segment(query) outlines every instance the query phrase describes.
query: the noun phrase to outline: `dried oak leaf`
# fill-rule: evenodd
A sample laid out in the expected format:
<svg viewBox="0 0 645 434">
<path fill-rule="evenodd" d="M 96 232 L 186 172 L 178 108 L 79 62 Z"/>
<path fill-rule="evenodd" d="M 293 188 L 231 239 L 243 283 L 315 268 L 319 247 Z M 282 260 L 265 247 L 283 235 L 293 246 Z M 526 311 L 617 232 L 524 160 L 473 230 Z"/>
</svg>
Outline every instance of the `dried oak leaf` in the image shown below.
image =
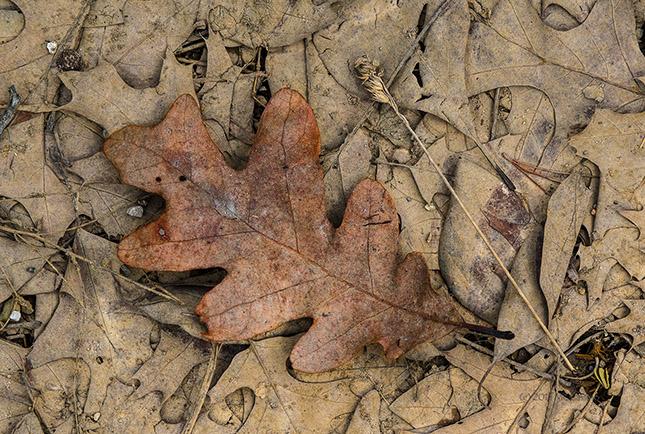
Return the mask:
<svg viewBox="0 0 645 434">
<path fill-rule="evenodd" d="M 318 164 L 320 137 L 312 109 L 297 92 L 285 88 L 274 95 L 262 115 L 248 165 L 242 172 L 229 168 L 204 128 L 197 103 L 187 94 L 176 100 L 163 122 L 154 127 L 129 126 L 113 134 L 103 145 L 107 156 L 117 168 L 123 181 L 164 197 L 168 206 L 164 215 L 125 238 L 119 246 L 119 258 L 127 264 L 147 269 L 176 271 L 221 266 L 229 272 L 223 282 L 204 296 L 196 310 L 208 328 L 208 337 L 218 341 L 248 339 L 293 319 L 311 316 L 315 322 L 290 353 L 293 366 L 300 371 L 317 372 L 332 369 L 351 359 L 367 343 L 379 341 L 388 357 L 396 357 L 424 341 L 451 333 L 458 318 L 450 303 L 431 289 L 426 265 L 420 254 L 412 253 L 397 265 L 398 217 L 392 200 L 380 183 L 367 179 L 358 184 L 348 202 L 342 225 L 335 230 L 325 216 L 323 177 Z"/>
</svg>

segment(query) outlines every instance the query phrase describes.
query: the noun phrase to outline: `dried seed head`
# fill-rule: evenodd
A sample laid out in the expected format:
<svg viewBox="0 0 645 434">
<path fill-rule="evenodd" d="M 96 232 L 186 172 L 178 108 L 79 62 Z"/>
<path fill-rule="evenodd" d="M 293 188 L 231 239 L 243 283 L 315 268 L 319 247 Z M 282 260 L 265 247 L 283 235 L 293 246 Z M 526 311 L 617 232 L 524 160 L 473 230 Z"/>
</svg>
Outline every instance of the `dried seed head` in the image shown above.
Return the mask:
<svg viewBox="0 0 645 434">
<path fill-rule="evenodd" d="M 380 76 L 378 69 L 378 63 L 371 61 L 367 56 L 363 56 L 356 60 L 354 67 L 356 71 L 358 78 L 364 81 L 365 80 L 369 79 L 370 76 L 375 75 Z"/>
<path fill-rule="evenodd" d="M 357 77 L 362 80 L 364 86 L 367 90 L 377 102 L 386 103 L 390 104 L 392 102 L 391 97 L 381 77 L 383 73 L 378 71 L 378 63 L 371 61 L 367 56 L 362 56 L 356 61 L 354 66 L 357 74 Z"/>
</svg>

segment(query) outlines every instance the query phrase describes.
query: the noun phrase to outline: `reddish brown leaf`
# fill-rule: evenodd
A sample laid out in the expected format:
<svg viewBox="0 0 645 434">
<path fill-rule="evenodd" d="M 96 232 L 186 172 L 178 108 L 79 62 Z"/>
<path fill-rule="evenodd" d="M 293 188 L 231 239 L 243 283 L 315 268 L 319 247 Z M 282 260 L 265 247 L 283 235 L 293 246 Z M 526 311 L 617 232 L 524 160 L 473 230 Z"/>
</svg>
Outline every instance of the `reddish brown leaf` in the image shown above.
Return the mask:
<svg viewBox="0 0 645 434">
<path fill-rule="evenodd" d="M 458 320 L 450 303 L 431 289 L 426 265 L 420 254 L 412 253 L 397 265 L 398 217 L 392 200 L 380 183 L 366 179 L 357 186 L 349 199 L 341 228 L 334 229 L 326 218 L 323 194 L 323 177 L 317 161 L 321 142 L 312 109 L 297 92 L 283 88 L 271 100 L 263 113 L 247 169 L 238 172 L 228 167 L 203 126 L 198 107 L 193 98 L 184 94 L 175 103 L 162 123 L 152 128 L 131 126 L 118 131 L 105 142 L 104 151 L 119 171 L 124 182 L 163 196 L 168 206 L 164 215 L 125 238 L 119 246 L 119 258 L 129 265 L 154 270 L 183 270 L 223 266 L 229 273 L 222 283 L 205 295 L 196 310 L 208 328 L 208 337 L 219 341 L 248 339 L 295 318 L 310 317 L 315 321 L 290 354 L 294 368 L 313 373 L 333 368 L 351 359 L 366 343 L 375 342 L 382 344 L 388 357 L 397 357 L 419 343 L 449 334 Z"/>
</svg>

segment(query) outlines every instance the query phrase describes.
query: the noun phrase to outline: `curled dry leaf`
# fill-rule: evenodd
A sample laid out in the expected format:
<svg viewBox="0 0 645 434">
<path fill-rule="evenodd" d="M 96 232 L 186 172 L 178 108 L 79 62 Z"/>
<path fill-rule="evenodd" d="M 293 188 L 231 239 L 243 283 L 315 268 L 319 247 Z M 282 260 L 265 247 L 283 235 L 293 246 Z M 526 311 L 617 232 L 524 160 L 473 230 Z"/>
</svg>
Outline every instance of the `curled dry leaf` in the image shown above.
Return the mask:
<svg viewBox="0 0 645 434">
<path fill-rule="evenodd" d="M 148 269 L 176 271 L 221 266 L 229 272 L 223 282 L 204 296 L 196 311 L 208 326 L 208 337 L 219 341 L 248 339 L 294 318 L 311 317 L 315 322 L 292 350 L 291 360 L 295 369 L 311 372 L 333 369 L 352 358 L 365 344 L 379 341 L 388 357 L 397 357 L 419 343 L 447 335 L 459 320 L 450 303 L 431 289 L 426 265 L 420 254 L 412 253 L 397 265 L 398 217 L 392 200 L 380 183 L 367 179 L 358 184 L 348 202 L 342 225 L 335 230 L 325 216 L 323 177 L 318 164 L 320 137 L 312 109 L 298 93 L 285 88 L 273 96 L 262 116 L 248 165 L 242 172 L 229 168 L 204 128 L 197 103 L 188 95 L 179 97 L 162 123 L 152 128 L 131 126 L 114 133 L 103 145 L 107 156 L 117 168 L 123 181 L 164 197 L 168 206 L 164 215 L 125 238 L 119 246 L 119 256 L 126 264 Z"/>
</svg>

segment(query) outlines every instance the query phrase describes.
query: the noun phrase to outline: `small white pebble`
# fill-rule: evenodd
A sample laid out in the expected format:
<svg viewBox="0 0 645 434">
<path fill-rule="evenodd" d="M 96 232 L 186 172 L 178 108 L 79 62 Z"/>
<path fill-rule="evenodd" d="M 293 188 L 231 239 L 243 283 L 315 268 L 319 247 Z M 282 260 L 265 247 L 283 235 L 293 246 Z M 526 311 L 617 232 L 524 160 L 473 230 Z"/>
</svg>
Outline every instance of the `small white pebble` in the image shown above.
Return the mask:
<svg viewBox="0 0 645 434">
<path fill-rule="evenodd" d="M 427 204 L 423 207 L 428 211 L 432 211 L 436 209 L 434 208 L 436 208 L 434 204 L 430 204 L 426 203 Z"/>
<path fill-rule="evenodd" d="M 51 54 L 55 54 L 57 50 L 57 43 L 54 41 L 49 41 L 48 43 L 47 41 L 46 47 L 49 53 Z"/>
<path fill-rule="evenodd" d="M 9 319 L 16 322 L 19 321 L 21 319 L 21 315 L 20 311 L 16 310 L 15 310 L 13 311 L 12 311 L 9 318 L 11 318 Z"/>
<path fill-rule="evenodd" d="M 100 412 L 96 412 L 92 417 L 93 421 L 98 422 L 99 418 L 100 418 L 101 414 Z"/>
<path fill-rule="evenodd" d="M 138 205 L 134 205 L 134 206 L 129 207 L 126 212 L 127 214 L 128 215 L 133 217 L 140 218 L 144 215 L 144 210 L 142 206 Z"/>
</svg>

